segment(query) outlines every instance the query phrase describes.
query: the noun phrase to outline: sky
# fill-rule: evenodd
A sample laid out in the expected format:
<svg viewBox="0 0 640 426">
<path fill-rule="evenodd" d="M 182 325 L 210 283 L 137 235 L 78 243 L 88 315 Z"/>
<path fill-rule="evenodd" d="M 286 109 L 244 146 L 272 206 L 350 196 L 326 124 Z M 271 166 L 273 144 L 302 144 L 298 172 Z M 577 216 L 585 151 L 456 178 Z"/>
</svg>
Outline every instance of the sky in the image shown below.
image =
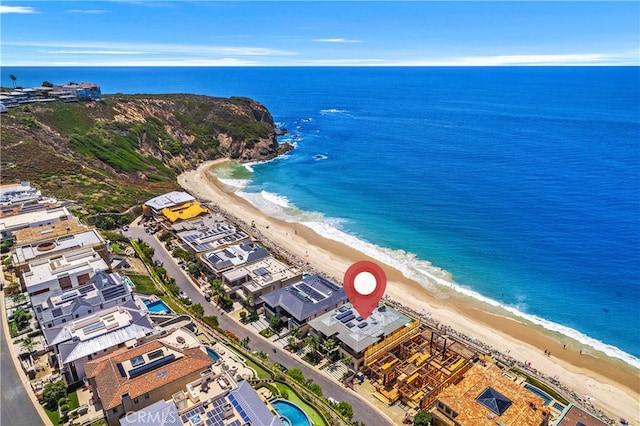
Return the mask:
<svg viewBox="0 0 640 426">
<path fill-rule="evenodd" d="M 2 0 L 0 6 L 0 66 L 484 66 L 499 65 L 640 65 L 640 1 L 556 1 L 438 2 L 434 1 L 316 2 L 290 1 L 126 1 L 22 1 Z"/>
</svg>

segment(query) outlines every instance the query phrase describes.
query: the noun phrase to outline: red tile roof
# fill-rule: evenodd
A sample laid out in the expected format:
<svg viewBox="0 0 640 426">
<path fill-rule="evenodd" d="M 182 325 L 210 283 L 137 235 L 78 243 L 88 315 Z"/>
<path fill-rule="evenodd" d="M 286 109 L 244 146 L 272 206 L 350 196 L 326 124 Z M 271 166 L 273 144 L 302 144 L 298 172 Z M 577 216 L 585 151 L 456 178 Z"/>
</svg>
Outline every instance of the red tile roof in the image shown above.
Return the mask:
<svg viewBox="0 0 640 426">
<path fill-rule="evenodd" d="M 211 358 L 199 348 L 181 350 L 174 348 L 170 349 L 182 352 L 183 356 L 169 363 L 134 378 L 122 377 L 118 369 L 117 364 L 135 357 L 166 346 L 161 341 L 153 341 L 132 349 L 124 348 L 104 357 L 87 363 L 85 367 L 87 378 L 95 378 L 96 387 L 104 409 L 108 410 L 121 404 L 121 398 L 123 394 L 129 394 L 130 398 L 134 398 L 171 383 L 195 372 L 202 371 L 211 366 L 213 362 Z M 158 375 L 158 371 L 166 371 L 166 374 Z"/>
</svg>

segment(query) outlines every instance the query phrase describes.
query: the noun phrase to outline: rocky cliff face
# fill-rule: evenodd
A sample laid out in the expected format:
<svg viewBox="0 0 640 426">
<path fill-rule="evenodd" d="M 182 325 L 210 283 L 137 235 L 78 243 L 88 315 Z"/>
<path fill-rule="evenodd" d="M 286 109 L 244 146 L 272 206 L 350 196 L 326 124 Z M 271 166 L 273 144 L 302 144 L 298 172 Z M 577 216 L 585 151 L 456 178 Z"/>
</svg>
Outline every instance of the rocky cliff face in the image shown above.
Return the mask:
<svg viewBox="0 0 640 426">
<path fill-rule="evenodd" d="M 58 102 L 26 104 L 2 114 L 1 127 L 1 163 L 3 181 L 28 180 L 50 194 L 69 199 L 98 199 L 91 210 L 100 211 L 125 208 L 140 202 L 147 196 L 176 188 L 175 175 L 181 171 L 194 168 L 204 161 L 224 157 L 244 161 L 266 161 L 291 149 L 290 145 L 278 143 L 276 137 L 279 132 L 275 127 L 272 116 L 264 105 L 247 98 L 218 98 L 194 95 L 118 95 L 104 96 L 104 101 L 66 103 Z"/>
</svg>

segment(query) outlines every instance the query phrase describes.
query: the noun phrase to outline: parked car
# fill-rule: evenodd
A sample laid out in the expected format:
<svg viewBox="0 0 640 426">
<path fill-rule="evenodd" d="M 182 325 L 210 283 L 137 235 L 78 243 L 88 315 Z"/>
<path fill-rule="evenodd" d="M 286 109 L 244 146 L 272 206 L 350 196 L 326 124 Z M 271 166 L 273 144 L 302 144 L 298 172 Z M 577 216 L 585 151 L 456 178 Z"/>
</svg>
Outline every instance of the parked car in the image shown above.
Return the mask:
<svg viewBox="0 0 640 426">
<path fill-rule="evenodd" d="M 124 225 L 123 227 L 122 225 L 122 230 L 124 231 L 128 231 L 129 229 L 128 225 Z"/>
</svg>

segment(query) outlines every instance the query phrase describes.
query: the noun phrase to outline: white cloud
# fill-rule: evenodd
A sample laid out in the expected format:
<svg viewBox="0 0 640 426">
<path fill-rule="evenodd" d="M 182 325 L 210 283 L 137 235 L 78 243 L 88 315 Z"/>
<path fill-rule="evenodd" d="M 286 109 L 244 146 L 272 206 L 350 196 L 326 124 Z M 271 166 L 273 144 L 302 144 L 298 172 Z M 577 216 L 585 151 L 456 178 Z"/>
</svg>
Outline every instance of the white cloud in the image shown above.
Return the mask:
<svg viewBox="0 0 640 426">
<path fill-rule="evenodd" d="M 54 54 L 78 54 L 87 55 L 91 54 L 102 55 L 139 55 L 146 54 L 149 52 L 139 51 L 133 51 L 111 50 L 52 50 L 48 51 L 42 51 L 43 53 Z"/>
<path fill-rule="evenodd" d="M 107 13 L 107 11 L 106 10 L 94 9 L 89 9 L 85 10 L 79 9 L 72 9 L 67 11 L 67 13 L 71 13 L 88 14 L 100 14 Z"/>
<path fill-rule="evenodd" d="M 315 39 L 312 41 L 316 42 L 337 43 L 359 43 L 362 41 L 358 40 L 353 40 L 341 38 L 323 38 L 319 39 Z"/>
<path fill-rule="evenodd" d="M 11 13 L 18 14 L 30 14 L 37 13 L 35 9 L 33 7 L 17 6 L 4 6 L 0 5 L 0 14 L 7 14 Z"/>
<path fill-rule="evenodd" d="M 72 51 L 121 51 L 123 55 L 126 52 L 143 52 L 147 54 L 161 54 L 174 53 L 184 55 L 204 56 L 209 55 L 238 56 L 288 56 L 297 54 L 293 52 L 260 47 L 242 46 L 218 46 L 175 44 L 143 43 L 111 42 L 3 42 L 2 46 L 12 46 L 46 48 L 56 48 L 61 49 L 58 53 L 63 53 L 62 51 L 68 49 Z"/>
</svg>

